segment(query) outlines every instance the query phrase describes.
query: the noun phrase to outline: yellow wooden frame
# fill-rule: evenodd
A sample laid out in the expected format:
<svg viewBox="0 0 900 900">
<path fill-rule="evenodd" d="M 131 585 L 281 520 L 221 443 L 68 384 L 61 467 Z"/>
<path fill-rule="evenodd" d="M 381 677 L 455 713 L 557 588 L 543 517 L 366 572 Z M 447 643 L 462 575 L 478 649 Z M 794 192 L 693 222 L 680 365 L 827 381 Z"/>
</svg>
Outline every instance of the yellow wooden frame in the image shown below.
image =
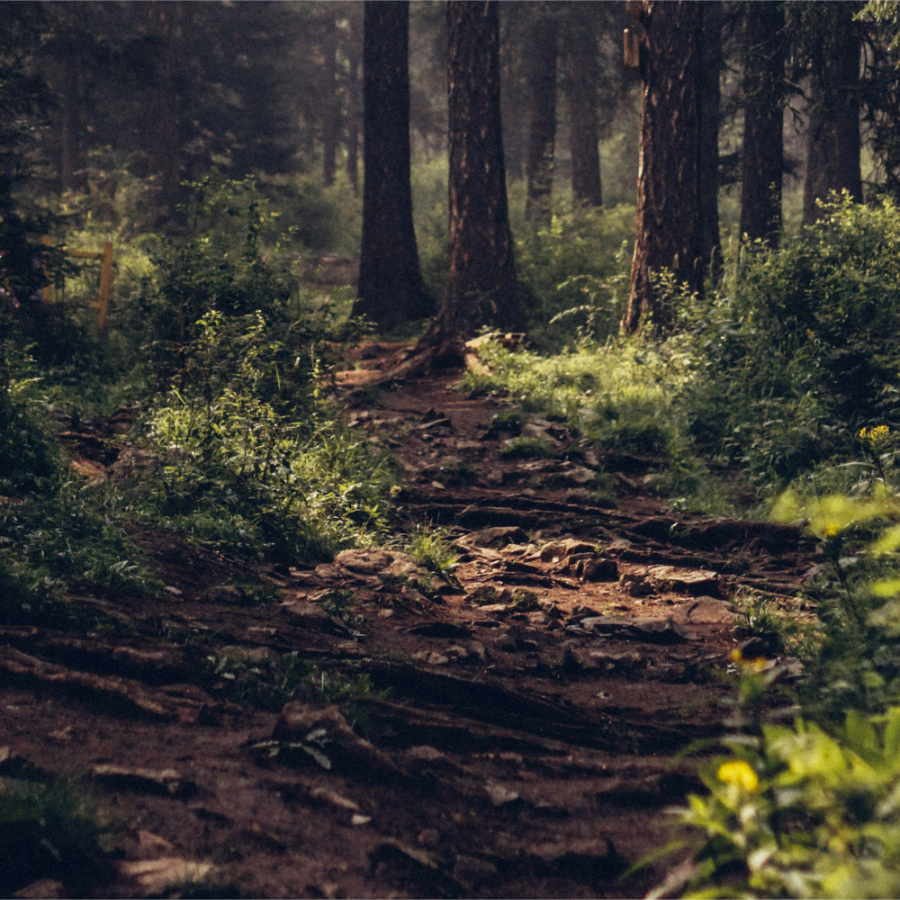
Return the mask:
<svg viewBox="0 0 900 900">
<path fill-rule="evenodd" d="M 63 247 L 63 253 L 72 258 L 101 260 L 101 273 L 98 300 L 87 305 L 98 310 L 97 325 L 101 336 L 105 335 L 107 325 L 111 293 L 113 250 L 111 242 L 105 242 L 103 251 L 92 251 L 75 249 L 69 250 Z M 49 302 L 58 302 L 50 279 L 47 277 L 48 284 L 45 290 L 45 299 Z M 49 236 L 44 236 L 43 243 L 49 247 L 51 241 Z"/>
</svg>

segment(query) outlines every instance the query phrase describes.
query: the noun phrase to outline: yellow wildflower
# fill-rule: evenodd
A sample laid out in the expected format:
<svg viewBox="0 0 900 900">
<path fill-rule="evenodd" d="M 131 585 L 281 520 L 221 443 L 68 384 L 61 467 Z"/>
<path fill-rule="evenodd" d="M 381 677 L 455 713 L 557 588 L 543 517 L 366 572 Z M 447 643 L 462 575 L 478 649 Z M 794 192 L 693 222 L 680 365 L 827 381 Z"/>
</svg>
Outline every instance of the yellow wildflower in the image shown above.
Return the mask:
<svg viewBox="0 0 900 900">
<path fill-rule="evenodd" d="M 759 783 L 758 776 L 752 767 L 744 760 L 726 762 L 720 765 L 717 772 L 717 778 L 721 781 L 734 786 L 747 793 L 753 793 L 757 790 Z"/>
</svg>

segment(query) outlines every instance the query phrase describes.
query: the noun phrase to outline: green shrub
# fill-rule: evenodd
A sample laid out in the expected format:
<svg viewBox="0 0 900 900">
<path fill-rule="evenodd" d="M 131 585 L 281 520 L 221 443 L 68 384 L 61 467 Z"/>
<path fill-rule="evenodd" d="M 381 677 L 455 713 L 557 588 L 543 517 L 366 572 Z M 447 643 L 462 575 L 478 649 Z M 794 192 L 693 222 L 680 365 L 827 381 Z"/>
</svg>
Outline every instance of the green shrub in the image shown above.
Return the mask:
<svg viewBox="0 0 900 900">
<path fill-rule="evenodd" d="M 760 490 L 776 495 L 784 486 L 825 461 L 844 462 L 859 454 L 855 441 L 858 429 L 898 418 L 900 356 L 893 338 L 900 325 L 900 302 L 896 288 L 900 278 L 900 213 L 889 200 L 873 208 L 855 205 L 846 196 L 824 207 L 822 220 L 772 251 L 759 245 L 746 251 L 737 277 L 720 294 L 687 310 L 683 323 L 691 334 L 697 358 L 697 376 L 686 386 L 681 403 L 688 417 L 690 434 L 701 452 L 740 464 Z"/>
<path fill-rule="evenodd" d="M 61 455 L 58 444 L 46 420 L 46 405 L 42 403 L 38 390 L 40 383 L 31 360 L 24 354 L 11 337 L 11 321 L 0 314 L 0 494 L 9 496 L 46 489 L 61 473 Z"/>
<path fill-rule="evenodd" d="M 548 229 L 525 228 L 517 237 L 516 247 L 518 275 L 524 294 L 530 339 L 543 349 L 558 348 L 573 341 L 581 334 L 602 342 L 617 334 L 628 297 L 630 267 L 634 228 L 634 206 L 622 205 L 609 209 L 580 208 L 555 216 Z"/>
<path fill-rule="evenodd" d="M 266 364 L 268 344 L 264 319 L 256 315 L 247 331 L 235 339 L 232 331 L 218 329 L 223 317 L 211 314 L 197 324 L 201 331 L 191 352 L 208 360 L 218 360 L 222 343 L 227 360 L 197 379 L 184 392 L 175 389 L 161 397 L 147 420 L 147 443 L 157 459 L 157 476 L 148 487 L 155 514 L 165 523 L 200 539 L 283 563 L 328 557 L 382 526 L 393 478 L 385 456 L 338 424 L 331 407 L 316 397 L 320 380 L 312 362 L 304 399 L 281 396 Z"/>
</svg>

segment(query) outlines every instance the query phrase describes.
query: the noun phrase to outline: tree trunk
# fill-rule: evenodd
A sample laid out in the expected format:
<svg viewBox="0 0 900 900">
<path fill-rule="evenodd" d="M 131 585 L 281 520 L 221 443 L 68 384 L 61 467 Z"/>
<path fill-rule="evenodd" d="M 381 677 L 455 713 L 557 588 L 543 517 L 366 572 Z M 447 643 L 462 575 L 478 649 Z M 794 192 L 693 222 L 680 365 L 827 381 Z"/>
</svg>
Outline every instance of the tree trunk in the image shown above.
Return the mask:
<svg viewBox="0 0 900 900">
<path fill-rule="evenodd" d="M 719 149 L 718 145 L 720 110 L 720 76 L 723 65 L 722 44 L 723 10 L 721 0 L 708 0 L 700 3 L 703 24 L 702 73 L 700 103 L 701 117 L 700 172 L 701 259 L 705 274 L 710 274 L 713 283 L 718 283 L 722 276 L 722 261 L 719 222 L 718 196 L 719 184 Z"/>
<path fill-rule="evenodd" d="M 534 19 L 531 25 L 529 78 L 530 98 L 530 121 L 527 174 L 526 220 L 549 226 L 552 214 L 551 206 L 556 130 L 557 37 L 558 31 L 557 19 L 551 5 L 534 5 Z"/>
<path fill-rule="evenodd" d="M 744 79 L 745 113 L 743 148 L 740 232 L 751 240 L 761 239 L 772 247 L 777 246 L 782 222 L 781 208 L 784 159 L 783 120 L 784 101 L 785 21 L 784 7 L 780 0 L 751 0 L 746 3 L 746 54 Z"/>
<path fill-rule="evenodd" d="M 807 132 L 807 168 L 804 189 L 803 224 L 813 224 L 819 217 L 817 201 L 826 199 L 832 191 L 847 190 L 855 201 L 862 201 L 860 157 L 860 111 L 859 92 L 861 39 L 859 27 L 852 19 L 860 7 L 858 3 L 838 2 L 822 4 L 826 19 L 819 53 L 812 59 L 809 117 Z"/>
<path fill-rule="evenodd" d="M 524 317 L 518 292 L 511 231 L 509 224 L 501 124 L 498 13 L 498 0 L 451 0 L 447 3 L 449 67 L 449 269 L 447 291 L 435 331 L 425 341 L 436 346 L 438 357 L 457 362 L 462 356 L 462 343 L 485 325 L 513 331 L 524 329 Z"/>
<path fill-rule="evenodd" d="M 340 129 L 340 107 L 337 80 L 337 41 L 338 33 L 334 9 L 326 9 L 326 30 L 323 49 L 324 49 L 325 63 L 323 75 L 324 98 L 322 115 L 323 165 L 323 181 L 326 186 L 334 185 L 337 163 L 336 163 Z"/>
<path fill-rule="evenodd" d="M 348 179 L 353 189 L 354 195 L 358 196 L 359 190 L 360 104 L 359 96 L 360 90 L 359 80 L 360 48 L 361 43 L 359 26 L 354 7 L 350 11 L 351 38 L 348 51 L 349 61 L 349 74 L 347 90 L 347 155 L 346 168 Z"/>
<path fill-rule="evenodd" d="M 79 61 L 73 52 L 65 54 L 62 64 L 62 115 L 59 154 L 59 169 L 60 185 L 63 190 L 71 190 L 83 186 L 84 182 L 81 176 L 81 138 Z"/>
<path fill-rule="evenodd" d="M 428 315 L 431 310 L 421 273 L 413 225 L 410 174 L 409 84 L 408 55 L 409 4 L 405 0 L 366 0 L 364 7 L 363 90 L 364 126 L 364 169 L 363 226 L 358 294 L 352 315 L 366 315 L 385 330 Z"/>
<path fill-rule="evenodd" d="M 601 164 L 598 145 L 599 133 L 598 113 L 599 62 L 596 32 L 586 25 L 594 20 L 588 15 L 577 16 L 575 27 L 564 29 L 564 46 L 567 50 L 567 79 L 565 83 L 571 130 L 572 187 L 574 201 L 578 204 L 596 207 L 602 207 Z"/>
<path fill-rule="evenodd" d="M 636 238 L 631 277 L 631 295 L 622 326 L 633 333 L 650 318 L 657 329 L 669 328 L 674 316 L 650 276 L 666 268 L 691 291 L 702 292 L 703 278 L 700 198 L 701 92 L 703 21 L 701 3 L 685 0 L 644 0 L 641 15 L 646 37 L 641 50 L 642 104 Z"/>
</svg>

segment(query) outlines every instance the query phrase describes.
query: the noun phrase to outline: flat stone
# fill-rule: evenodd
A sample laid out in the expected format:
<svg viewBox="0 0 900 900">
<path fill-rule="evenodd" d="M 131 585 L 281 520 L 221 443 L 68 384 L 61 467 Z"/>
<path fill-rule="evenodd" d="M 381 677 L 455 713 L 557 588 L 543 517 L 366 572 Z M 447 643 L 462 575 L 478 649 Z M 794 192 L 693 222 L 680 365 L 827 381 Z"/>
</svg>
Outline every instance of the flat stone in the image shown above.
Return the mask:
<svg viewBox="0 0 900 900">
<path fill-rule="evenodd" d="M 721 589 L 717 573 L 707 570 L 683 570 L 670 566 L 651 566 L 647 568 L 647 575 L 656 585 L 660 589 L 684 593 L 697 597 L 708 596 L 715 598 L 721 598 Z"/>
<path fill-rule="evenodd" d="M 527 534 L 520 528 L 516 526 L 499 526 L 485 528 L 469 533 L 465 539 L 466 543 L 480 547 L 501 547 L 511 544 L 520 544 L 528 540 Z"/>
<path fill-rule="evenodd" d="M 670 617 L 637 617 L 615 616 L 598 616 L 584 619 L 579 623 L 581 628 L 595 633 L 621 639 L 642 641 L 650 643 L 678 643 L 692 639 L 690 633 Z"/>
<path fill-rule="evenodd" d="M 679 624 L 731 624 L 741 616 L 731 603 L 711 597 L 703 596 L 680 605 L 673 613 L 672 619 Z"/>
<path fill-rule="evenodd" d="M 576 554 L 590 554 L 594 555 L 598 552 L 596 545 L 572 538 L 568 538 L 558 541 L 553 541 L 543 545 L 540 551 L 540 559 L 545 562 L 563 561 Z"/>
</svg>

